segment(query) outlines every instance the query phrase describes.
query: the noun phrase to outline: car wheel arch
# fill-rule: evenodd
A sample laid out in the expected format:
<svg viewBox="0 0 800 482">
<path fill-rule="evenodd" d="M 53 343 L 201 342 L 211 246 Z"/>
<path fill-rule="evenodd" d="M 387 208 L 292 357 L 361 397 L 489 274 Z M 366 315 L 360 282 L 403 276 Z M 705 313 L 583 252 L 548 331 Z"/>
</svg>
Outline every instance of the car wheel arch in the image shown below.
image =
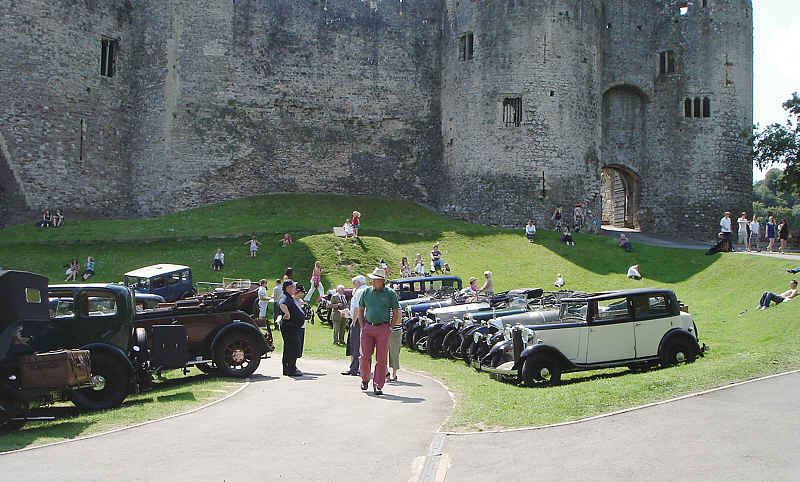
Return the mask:
<svg viewBox="0 0 800 482">
<path fill-rule="evenodd" d="M 661 356 L 667 346 L 674 341 L 681 341 L 689 343 L 693 347 L 697 347 L 698 343 L 696 339 L 688 332 L 679 328 L 673 328 L 664 334 L 659 344 L 658 351 L 658 355 Z"/>
<path fill-rule="evenodd" d="M 83 350 L 88 350 L 91 352 L 101 352 L 120 359 L 123 360 L 125 365 L 132 374 L 136 371 L 133 363 L 127 354 L 120 348 L 114 345 L 103 343 L 90 343 L 92 344 L 85 345 L 80 348 Z"/>
<path fill-rule="evenodd" d="M 537 344 L 523 350 L 520 356 L 520 360 L 517 367 L 520 373 L 525 360 L 530 357 L 546 357 L 555 361 L 563 371 L 574 366 L 564 354 L 558 349 L 552 346 L 544 344 Z"/>
</svg>

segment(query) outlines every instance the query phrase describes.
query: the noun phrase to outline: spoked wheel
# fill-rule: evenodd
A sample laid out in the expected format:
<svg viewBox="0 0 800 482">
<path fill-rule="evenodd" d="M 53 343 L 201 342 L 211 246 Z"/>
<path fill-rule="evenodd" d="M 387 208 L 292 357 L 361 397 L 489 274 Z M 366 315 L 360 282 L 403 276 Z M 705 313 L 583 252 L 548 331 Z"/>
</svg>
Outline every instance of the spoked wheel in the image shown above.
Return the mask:
<svg viewBox="0 0 800 482">
<path fill-rule="evenodd" d="M 421 336 L 415 344 L 416 349 L 421 352 L 427 352 L 430 341 L 430 337 L 426 336 Z"/>
<path fill-rule="evenodd" d="M 442 351 L 443 336 L 438 335 L 429 338 L 428 344 L 426 348 L 429 355 L 435 357 L 440 355 Z"/>
<path fill-rule="evenodd" d="M 457 359 L 461 357 L 459 350 L 461 344 L 461 340 L 456 331 L 447 334 L 444 339 L 442 345 L 442 350 L 449 358 Z"/>
<path fill-rule="evenodd" d="M 228 377 L 244 378 L 252 374 L 259 366 L 261 359 L 261 347 L 252 334 L 240 332 L 235 332 L 224 335 L 215 348 L 215 363 L 221 374 Z"/>
<path fill-rule="evenodd" d="M 331 323 L 331 311 L 329 303 L 325 300 L 321 300 L 316 309 L 316 313 L 321 323 Z"/>
</svg>

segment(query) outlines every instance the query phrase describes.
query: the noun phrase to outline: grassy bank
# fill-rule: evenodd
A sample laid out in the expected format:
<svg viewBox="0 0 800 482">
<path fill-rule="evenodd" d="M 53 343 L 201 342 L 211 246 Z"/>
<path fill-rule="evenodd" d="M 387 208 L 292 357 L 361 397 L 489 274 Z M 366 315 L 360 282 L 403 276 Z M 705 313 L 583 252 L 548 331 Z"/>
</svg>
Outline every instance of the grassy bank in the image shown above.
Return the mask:
<svg viewBox="0 0 800 482">
<path fill-rule="evenodd" d="M 694 315 L 702 341 L 711 347 L 706 357 L 693 364 L 635 374 L 623 369 L 565 375 L 563 386 L 533 390 L 499 382 L 468 368 L 461 362 L 438 360 L 404 350 L 402 365 L 428 373 L 447 383 L 458 399 L 448 429 L 473 429 L 520 426 L 557 422 L 597 414 L 800 366 L 800 302 L 787 303 L 763 312 L 754 310 L 762 290 L 785 291 L 790 275 L 784 271 L 795 263 L 781 259 L 733 254 L 705 256 L 703 252 L 636 245 L 630 254 L 616 247 L 613 238 L 576 234 L 576 247 L 560 246 L 556 232 L 539 231 L 536 244 L 528 244 L 520 232 L 476 226 L 444 218 L 405 203 L 386 202 L 381 211 L 371 211 L 362 198 L 328 197 L 323 204 L 316 195 L 293 199 L 296 210 L 290 218 L 275 218 L 274 232 L 304 230 L 289 248 L 278 248 L 277 238 L 264 246 L 256 258 L 249 258 L 244 239 L 174 239 L 150 243 L 132 242 L 39 246 L 30 243 L 0 246 L 0 266 L 39 272 L 63 281 L 61 265 L 74 256 L 84 260 L 89 254 L 97 258 L 97 280 L 116 281 L 129 269 L 159 262 L 181 263 L 193 267 L 195 281 L 219 281 L 220 276 L 208 269 L 215 247 L 222 247 L 227 254 L 224 276 L 274 280 L 288 264 L 296 268 L 296 280 L 307 281 L 314 260 L 322 261 L 325 287 L 347 284 L 354 274 L 370 272 L 380 258 L 385 258 L 396 276 L 400 257 L 421 253 L 426 257 L 434 240 L 440 241 L 446 260 L 463 280 L 491 269 L 498 290 L 520 287 L 550 287 L 557 273 L 563 273 L 569 288 L 591 291 L 636 287 L 663 287 L 673 289 Z M 330 328 L 316 326 L 309 328 L 305 356 L 344 360 L 344 350 L 331 344 Z M 355 207 L 365 215 L 363 237 L 355 241 L 339 239 L 328 233 L 330 224 L 337 224 Z M 251 199 L 213 206 L 223 216 L 207 224 L 208 235 L 226 229 L 240 229 L 244 220 L 228 225 L 228 217 Z M 117 221 L 102 234 L 109 239 L 118 239 L 145 221 Z M 0 239 L 31 240 L 41 232 L 19 233 L 13 230 L 0 232 Z M 640 263 L 646 280 L 635 282 L 624 277 L 629 265 Z M 197 213 L 191 211 L 170 217 L 176 225 L 189 226 Z M 318 208 L 323 207 L 327 217 L 319 217 Z M 153 221 L 164 227 L 165 218 Z"/>
</svg>

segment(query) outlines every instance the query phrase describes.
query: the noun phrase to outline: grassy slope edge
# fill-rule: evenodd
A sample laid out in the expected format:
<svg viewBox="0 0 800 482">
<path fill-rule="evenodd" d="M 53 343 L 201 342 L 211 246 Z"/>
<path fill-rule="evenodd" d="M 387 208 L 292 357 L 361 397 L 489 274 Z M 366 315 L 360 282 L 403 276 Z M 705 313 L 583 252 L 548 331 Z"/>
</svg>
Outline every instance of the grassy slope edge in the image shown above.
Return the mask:
<svg viewBox="0 0 800 482">
<path fill-rule="evenodd" d="M 117 282 L 128 269 L 159 262 L 172 262 L 192 265 L 196 281 L 219 281 L 209 270 L 211 255 L 218 245 L 226 251 L 226 277 L 275 279 L 288 264 L 296 268 L 297 280 L 307 280 L 314 260 L 323 262 L 325 287 L 348 283 L 353 274 L 369 272 L 380 257 L 386 259 L 395 275 L 400 256 L 427 255 L 433 240 L 441 241 L 446 259 L 462 279 L 492 270 L 499 290 L 523 286 L 551 286 L 556 273 L 564 273 L 569 289 L 602 290 L 644 286 L 672 288 L 695 317 L 702 341 L 711 347 L 707 357 L 693 364 L 639 373 L 621 369 L 565 374 L 563 386 L 543 389 L 529 389 L 495 381 L 466 367 L 462 362 L 433 359 L 404 349 L 400 362 L 411 369 L 423 371 L 444 381 L 457 397 L 456 409 L 446 425 L 447 429 L 466 430 L 546 424 L 590 416 L 800 366 L 797 303 L 787 303 L 764 312 L 754 310 L 762 290 L 782 291 L 790 278 L 784 270 L 793 263 L 782 259 L 731 254 L 704 256 L 703 252 L 635 245 L 633 253 L 624 253 L 610 238 L 576 234 L 576 247 L 560 246 L 556 233 L 541 230 L 532 246 L 518 232 L 478 226 L 444 218 L 404 201 L 380 201 L 374 211 L 370 200 L 339 196 L 289 195 L 234 201 L 213 206 L 213 213 L 202 211 L 207 231 L 200 230 L 196 210 L 172 215 L 170 223 L 182 226 L 193 225 L 197 235 L 239 232 L 244 225 L 269 224 L 268 232 L 294 232 L 293 225 L 309 234 L 297 236 L 291 248 L 277 248 L 278 238 L 268 239 L 256 258 L 248 258 L 245 239 L 168 240 L 148 243 L 128 242 L 44 247 L 31 243 L 50 232 L 0 230 L 0 242 L 12 240 L 25 244 L 0 246 L 0 266 L 40 272 L 57 281 L 63 271 L 60 266 L 72 257 L 96 256 L 98 263 L 98 279 Z M 331 345 L 329 328 L 311 326 L 306 347 L 307 356 L 344 360 L 344 350 Z M 356 207 L 363 215 L 362 239 L 348 242 L 325 232 Z M 127 237 L 139 221 L 115 221 L 113 226 L 104 225 L 95 235 L 110 239 Z M 287 199 L 295 203 L 290 216 L 262 217 L 263 207 L 280 204 Z M 624 278 L 628 266 L 640 262 L 646 280 L 637 282 Z M 164 217 L 152 221 L 163 228 Z M 243 214 L 243 206 L 258 206 Z"/>
</svg>

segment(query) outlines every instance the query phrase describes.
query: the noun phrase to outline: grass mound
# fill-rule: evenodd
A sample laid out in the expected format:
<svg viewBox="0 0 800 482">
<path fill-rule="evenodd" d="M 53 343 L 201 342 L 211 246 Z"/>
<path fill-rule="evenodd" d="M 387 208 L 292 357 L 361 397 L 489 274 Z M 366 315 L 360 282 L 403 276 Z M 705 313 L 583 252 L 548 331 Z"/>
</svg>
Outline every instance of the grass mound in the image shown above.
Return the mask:
<svg viewBox="0 0 800 482">
<path fill-rule="evenodd" d="M 624 253 L 611 238 L 577 234 L 575 248 L 560 245 L 557 233 L 539 229 L 535 245 L 527 243 L 521 230 L 511 231 L 468 224 L 443 217 L 407 202 L 317 195 L 282 195 L 234 201 L 152 220 L 86 222 L 98 240 L 150 235 L 167 226 L 199 234 L 197 239 L 183 237 L 151 242 L 139 241 L 41 246 L 30 242 L 40 236 L 68 236 L 67 228 L 43 233 L 24 226 L 1 232 L 0 240 L 19 239 L 25 244 L 0 245 L 0 266 L 43 273 L 55 281 L 63 280 L 63 264 L 73 257 L 83 260 L 90 255 L 97 259 L 97 280 L 118 282 L 125 271 L 150 264 L 166 262 L 191 265 L 196 281 L 219 281 L 222 275 L 209 271 L 214 248 L 221 246 L 227 255 L 223 276 L 275 280 L 288 265 L 295 267 L 296 279 L 306 283 L 315 259 L 322 262 L 326 289 L 341 283 L 349 287 L 352 275 L 371 272 L 380 258 L 386 259 L 392 276 L 398 275 L 400 257 L 421 253 L 427 262 L 433 240 L 440 241 L 445 259 L 462 280 L 492 270 L 498 290 L 520 287 L 551 287 L 557 273 L 563 273 L 569 288 L 591 291 L 650 286 L 672 289 L 690 308 L 703 342 L 711 348 L 706 357 L 692 364 L 641 373 L 620 369 L 565 374 L 563 386 L 543 389 L 527 389 L 495 381 L 466 367 L 462 362 L 437 360 L 405 350 L 400 358 L 404 367 L 425 371 L 443 380 L 459 398 L 448 428 L 512 427 L 557 422 L 606 412 L 800 366 L 800 300 L 761 312 L 754 309 L 763 290 L 784 291 L 791 277 L 784 271 L 794 263 L 781 259 L 732 253 L 704 256 L 704 252 L 635 245 L 632 253 Z M 292 232 L 295 242 L 287 248 L 279 248 L 279 236 L 261 238 L 265 243 L 256 258 L 249 258 L 246 237 L 215 239 L 208 235 L 257 231 L 256 224 L 273 233 Z M 344 359 L 344 349 L 332 346 L 329 327 L 310 326 L 305 356 Z M 362 238 L 350 241 L 329 234 L 331 224 L 340 225 L 354 208 L 363 213 Z M 644 281 L 630 281 L 624 276 L 629 265 L 641 264 Z"/>
</svg>

